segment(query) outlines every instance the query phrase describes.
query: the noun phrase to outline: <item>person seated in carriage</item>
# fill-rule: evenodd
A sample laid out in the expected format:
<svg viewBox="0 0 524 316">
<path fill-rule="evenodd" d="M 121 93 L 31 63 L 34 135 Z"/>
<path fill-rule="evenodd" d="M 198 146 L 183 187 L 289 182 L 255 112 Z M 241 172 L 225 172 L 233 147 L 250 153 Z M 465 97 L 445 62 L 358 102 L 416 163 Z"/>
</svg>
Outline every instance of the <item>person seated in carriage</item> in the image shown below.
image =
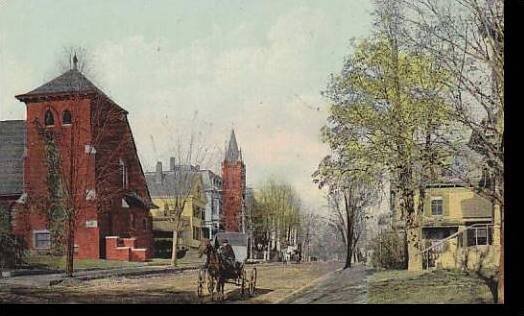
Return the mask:
<svg viewBox="0 0 524 316">
<path fill-rule="evenodd" d="M 238 264 L 236 261 L 235 255 L 232 246 L 230 245 L 229 244 L 227 239 L 224 239 L 223 242 L 222 246 L 220 248 L 220 253 L 223 261 L 227 270 L 234 271 L 238 270 Z"/>
</svg>

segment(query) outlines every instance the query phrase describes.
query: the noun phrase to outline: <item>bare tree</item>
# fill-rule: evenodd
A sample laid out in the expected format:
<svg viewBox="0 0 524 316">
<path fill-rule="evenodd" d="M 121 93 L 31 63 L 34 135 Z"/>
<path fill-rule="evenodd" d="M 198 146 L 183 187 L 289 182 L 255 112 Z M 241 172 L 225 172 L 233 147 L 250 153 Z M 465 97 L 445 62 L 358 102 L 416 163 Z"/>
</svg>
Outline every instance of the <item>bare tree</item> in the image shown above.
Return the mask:
<svg viewBox="0 0 524 316">
<path fill-rule="evenodd" d="M 123 196 L 125 189 L 121 182 L 123 178 L 121 172 L 120 159 L 131 142 L 130 135 L 122 131 L 129 127 L 125 116 L 126 112 L 108 99 L 105 95 L 98 92 L 88 98 L 90 105 L 90 114 L 86 117 L 78 103 L 86 97 L 73 94 L 65 101 L 71 105 L 68 107 L 69 125 L 68 129 L 49 129 L 37 120 L 32 122 L 41 140 L 41 153 L 47 168 L 47 177 L 46 182 L 48 190 L 47 194 L 33 197 L 35 203 L 46 204 L 47 215 L 50 225 L 64 225 L 63 229 L 66 252 L 66 275 L 72 276 L 74 268 L 74 245 L 76 225 L 80 215 L 94 208 L 98 214 L 108 209 Z M 86 135 L 92 135 L 90 145 L 85 145 Z M 94 157 L 95 153 L 97 156 L 96 163 Z"/>
<path fill-rule="evenodd" d="M 326 156 L 319 166 L 318 170 L 313 174 L 314 182 L 318 184 L 320 188 L 328 188 L 328 199 L 331 215 L 327 221 L 340 233 L 343 242 L 346 248 L 346 260 L 344 269 L 351 267 L 352 259 L 355 253 L 356 246 L 365 228 L 366 212 L 366 207 L 374 203 L 378 195 L 380 186 L 380 179 L 378 174 L 369 171 L 354 173 L 341 173 L 341 164 L 347 166 L 344 156 Z"/>
<path fill-rule="evenodd" d="M 166 172 L 166 176 L 159 179 L 162 190 L 163 197 L 166 201 L 165 210 L 167 220 L 172 223 L 173 228 L 171 265 L 176 267 L 177 261 L 177 251 L 179 243 L 179 234 L 187 223 L 183 219 L 182 214 L 189 200 L 195 198 L 199 195 L 205 199 L 201 182 L 201 175 L 198 171 L 200 166 L 212 164 L 216 154 L 213 147 L 206 145 L 203 139 L 204 134 L 198 129 L 197 118 L 197 112 L 193 117 L 188 139 L 183 138 L 182 132 L 172 138 L 176 140 L 170 150 L 173 161 L 174 168 Z M 165 130 L 172 130 L 172 122 L 164 121 Z M 202 210 L 195 210 L 195 214 L 199 213 L 202 220 Z"/>
</svg>

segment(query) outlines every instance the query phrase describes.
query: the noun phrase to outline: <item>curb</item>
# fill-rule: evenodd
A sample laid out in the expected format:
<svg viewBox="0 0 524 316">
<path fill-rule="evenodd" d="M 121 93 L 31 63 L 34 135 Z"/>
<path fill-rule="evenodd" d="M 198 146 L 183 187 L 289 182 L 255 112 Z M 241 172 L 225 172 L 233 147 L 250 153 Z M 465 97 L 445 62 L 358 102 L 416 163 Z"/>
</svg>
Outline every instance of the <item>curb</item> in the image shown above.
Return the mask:
<svg viewBox="0 0 524 316">
<path fill-rule="evenodd" d="M 327 279 L 337 272 L 339 272 L 343 270 L 344 269 L 340 268 L 336 270 L 328 273 L 316 279 L 302 287 L 293 291 L 288 295 L 281 299 L 273 303 L 274 304 L 286 304 L 285 301 L 290 299 L 292 297 L 300 292 L 301 292 L 318 284 Z"/>
</svg>

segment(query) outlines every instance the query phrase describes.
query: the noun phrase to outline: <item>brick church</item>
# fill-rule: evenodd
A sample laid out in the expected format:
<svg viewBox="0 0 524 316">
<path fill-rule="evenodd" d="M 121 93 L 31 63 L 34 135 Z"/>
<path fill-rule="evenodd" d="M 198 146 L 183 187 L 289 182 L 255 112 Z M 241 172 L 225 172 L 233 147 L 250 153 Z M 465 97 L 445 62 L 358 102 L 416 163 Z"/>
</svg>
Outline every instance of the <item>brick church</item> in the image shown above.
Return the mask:
<svg viewBox="0 0 524 316">
<path fill-rule="evenodd" d="M 135 261 L 144 261 L 153 256 L 152 218 L 149 210 L 153 207 L 127 116 L 128 112 L 115 103 L 82 74 L 77 68 L 77 60 L 75 55 L 74 68 L 30 92 L 15 97 L 26 105 L 26 121 L 4 121 L 0 124 L 13 127 L 10 134 L 0 139 L 19 151 L 4 153 L 7 170 L 3 180 L 7 185 L 0 194 L 12 198 L 4 205 L 10 205 L 13 233 L 24 237 L 31 252 L 48 253 L 55 243 L 64 243 L 64 236 L 55 235 L 52 223 L 56 223 L 65 208 L 75 215 L 75 227 L 74 252 L 75 258 L 108 259 Z"/>
<path fill-rule="evenodd" d="M 246 167 L 243 161 L 242 154 L 238 147 L 234 131 L 232 129 L 228 146 L 226 150 L 225 158 L 222 164 L 222 192 L 223 204 L 222 208 L 223 212 L 223 227 L 226 232 L 245 232 L 245 220 L 244 216 L 245 204 L 246 180 Z"/>
</svg>

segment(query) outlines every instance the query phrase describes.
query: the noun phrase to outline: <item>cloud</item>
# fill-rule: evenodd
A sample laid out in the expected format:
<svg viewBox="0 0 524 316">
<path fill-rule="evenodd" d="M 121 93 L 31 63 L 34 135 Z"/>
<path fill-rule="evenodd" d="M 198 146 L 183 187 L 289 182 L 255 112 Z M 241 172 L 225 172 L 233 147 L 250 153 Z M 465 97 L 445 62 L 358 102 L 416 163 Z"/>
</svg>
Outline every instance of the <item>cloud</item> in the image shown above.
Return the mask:
<svg viewBox="0 0 524 316">
<path fill-rule="evenodd" d="M 214 162 L 208 166 L 218 169 L 231 128 L 234 127 L 247 164 L 248 185 L 256 186 L 273 173 L 294 185 L 307 203 L 320 207 L 324 204 L 322 194 L 311 181 L 311 174 L 328 149 L 320 140 L 319 131 L 327 115 L 327 103 L 320 96 L 320 90 L 325 86 L 330 72 L 337 71 L 342 64 L 342 57 L 345 53 L 347 39 L 364 24 L 351 14 L 359 13 L 364 2 L 352 4 L 341 1 L 327 5 L 311 3 L 311 7 L 292 4 L 250 5 L 245 15 L 230 12 L 232 24 L 219 14 L 201 12 L 193 14 L 191 10 L 176 10 L 179 22 L 169 25 L 167 17 L 154 25 L 144 24 L 143 19 L 157 17 L 159 13 L 153 16 L 141 15 L 139 20 L 134 19 L 131 13 L 142 14 L 136 7 L 129 6 L 129 21 L 121 17 L 118 21 L 123 24 L 119 31 L 108 28 L 106 33 L 95 30 L 84 35 L 92 56 L 93 72 L 89 74 L 90 79 L 130 113 L 129 118 L 144 170 L 153 170 L 157 159 L 167 163 L 175 143 L 181 139 L 188 139 L 193 129 L 203 135 L 202 142 L 213 148 Z M 32 88 L 42 84 L 38 67 L 24 66 L 23 54 L 15 54 L 17 48 L 11 48 L 11 57 L 1 50 L 0 93 L 1 106 L 9 99 L 10 103 L 20 87 Z M 66 38 L 74 37 L 74 30 L 57 26 Z M 34 64 L 44 64 L 46 59 L 43 54 L 37 53 Z M 19 119 L 24 111 L 22 105 L 19 112 L 10 110 L 7 114 Z M 70 22 L 59 15 L 58 22 Z M 3 119 L 7 112 L 2 110 L 0 114 Z M 161 24 L 169 29 L 160 30 Z M 84 27 L 81 20 L 77 27 Z M 353 6 L 349 13 L 343 12 Z"/>
<path fill-rule="evenodd" d="M 256 185 L 272 174 L 279 174 L 299 189 L 308 203 L 320 204 L 322 197 L 309 177 L 328 148 L 319 141 L 319 130 L 326 118 L 326 105 L 318 94 L 328 74 L 324 71 L 320 77 L 311 78 L 311 72 L 315 73 L 315 59 L 319 57 L 318 48 L 329 32 L 328 18 L 322 11 L 306 8 L 298 8 L 278 18 L 258 45 L 250 44 L 243 46 L 215 49 L 217 36 L 222 36 L 225 42 L 234 36 L 248 36 L 253 27 L 248 24 L 241 24 L 223 34 L 216 34 L 223 31 L 217 27 L 208 37 L 195 39 L 191 45 L 181 48 L 177 48 L 169 44 L 172 39 L 162 38 L 149 40 L 140 35 L 128 37 L 118 42 L 103 41 L 95 50 L 96 62 L 100 69 L 112 69 L 97 77 L 101 86 L 108 89 L 110 94 L 130 112 L 130 119 L 144 167 L 149 170 L 159 158 L 166 162 L 173 139 L 183 132 L 187 135 L 192 123 L 191 119 L 197 111 L 198 129 L 205 129 L 206 143 L 223 148 L 228 137 L 230 128 L 234 126 L 247 166 L 248 181 L 250 185 Z M 218 156 L 213 166 L 217 166 L 222 157 Z M 154 136 L 155 148 L 150 140 Z"/>
</svg>

